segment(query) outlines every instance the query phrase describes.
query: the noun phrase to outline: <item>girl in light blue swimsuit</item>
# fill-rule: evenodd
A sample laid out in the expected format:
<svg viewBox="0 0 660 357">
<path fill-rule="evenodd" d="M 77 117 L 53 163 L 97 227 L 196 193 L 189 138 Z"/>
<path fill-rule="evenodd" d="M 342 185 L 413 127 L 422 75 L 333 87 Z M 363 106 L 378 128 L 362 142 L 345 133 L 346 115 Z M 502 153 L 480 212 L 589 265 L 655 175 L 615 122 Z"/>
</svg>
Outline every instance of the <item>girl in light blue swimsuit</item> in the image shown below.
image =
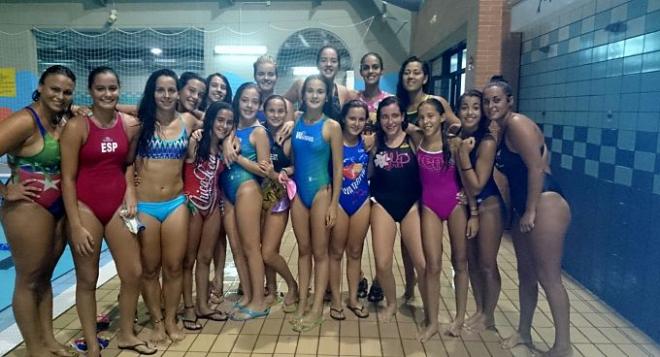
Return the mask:
<svg viewBox="0 0 660 357">
<path fill-rule="evenodd" d="M 136 190 L 138 215 L 146 227 L 140 239 L 143 274 L 143 293 L 154 327 L 152 338 L 155 342 L 165 341 L 169 338 L 176 341 L 181 339 L 185 336 L 177 324 L 176 313 L 182 292 L 182 265 L 186 247 L 186 239 L 188 228 L 188 214 L 183 193 L 183 163 L 187 152 L 188 134 L 196 128 L 196 119 L 190 114 L 177 114 L 176 109 L 178 95 L 176 74 L 172 70 L 164 69 L 152 73 L 148 80 L 139 106 L 138 117 L 142 125 L 137 144 L 137 158 L 136 162 L 137 182 Z M 159 282 L 161 267 L 163 276 L 162 290 Z M 161 296 L 164 296 L 164 314 L 161 308 Z"/>
<path fill-rule="evenodd" d="M 270 310 L 264 302 L 264 263 L 261 251 L 261 233 L 260 224 L 262 205 L 262 195 L 259 182 L 261 177 L 265 176 L 256 163 L 269 160 L 270 154 L 270 144 L 265 128 L 258 123 L 256 115 L 260 105 L 260 97 L 257 85 L 253 83 L 245 83 L 239 87 L 233 102 L 235 117 L 236 137 L 240 142 L 240 154 L 236 162 L 221 174 L 221 182 L 226 200 L 224 204 L 224 222 L 236 263 L 244 294 L 241 301 L 237 303 L 231 318 L 240 321 L 267 316 Z"/>
<path fill-rule="evenodd" d="M 299 304 L 296 316 L 292 321 L 295 331 L 304 331 L 312 329 L 322 323 L 323 293 L 328 283 L 329 269 L 328 247 L 329 243 L 329 229 L 334 226 L 337 214 L 339 193 L 341 189 L 341 177 L 343 153 L 341 127 L 335 120 L 328 118 L 324 115 L 324 107 L 331 104 L 328 100 L 329 86 L 326 80 L 317 74 L 306 78 L 302 86 L 302 98 L 305 104 L 305 112 L 297 119 L 292 136 L 293 162 L 293 170 L 284 168 L 280 174 L 280 181 L 284 182 L 292 175 L 297 186 L 297 193 L 292 203 L 292 220 L 299 250 Z M 307 303 L 307 298 L 312 268 L 312 251 L 314 259 L 314 299 L 312 307 L 307 314 L 303 316 Z"/>
</svg>

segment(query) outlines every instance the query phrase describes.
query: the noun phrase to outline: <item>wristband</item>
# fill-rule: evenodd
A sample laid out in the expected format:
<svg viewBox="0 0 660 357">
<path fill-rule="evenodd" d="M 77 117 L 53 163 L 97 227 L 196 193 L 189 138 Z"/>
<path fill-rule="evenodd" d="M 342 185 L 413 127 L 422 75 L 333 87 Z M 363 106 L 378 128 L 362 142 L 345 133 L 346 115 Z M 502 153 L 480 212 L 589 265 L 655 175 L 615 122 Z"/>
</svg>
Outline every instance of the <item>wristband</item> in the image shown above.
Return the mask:
<svg viewBox="0 0 660 357">
<path fill-rule="evenodd" d="M 473 167 L 471 166 L 468 168 L 463 168 L 460 170 L 465 171 L 469 171 L 473 169 Z"/>
</svg>

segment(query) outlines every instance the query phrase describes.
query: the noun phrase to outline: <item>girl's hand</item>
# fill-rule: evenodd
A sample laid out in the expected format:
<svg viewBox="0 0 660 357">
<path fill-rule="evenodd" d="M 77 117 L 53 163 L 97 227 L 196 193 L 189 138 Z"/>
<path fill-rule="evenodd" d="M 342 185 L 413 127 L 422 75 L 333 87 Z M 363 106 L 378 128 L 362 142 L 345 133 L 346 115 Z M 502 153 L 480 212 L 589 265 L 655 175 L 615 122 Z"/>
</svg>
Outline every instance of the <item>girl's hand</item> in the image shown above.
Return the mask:
<svg viewBox="0 0 660 357">
<path fill-rule="evenodd" d="M 193 131 L 191 135 L 191 139 L 192 139 L 198 142 L 201 141 L 202 137 L 203 131 L 202 129 L 198 129 L 194 131 Z"/>
<path fill-rule="evenodd" d="M 467 222 L 466 231 L 466 235 L 467 239 L 471 239 L 477 236 L 479 229 L 479 221 L 478 216 L 470 216 Z"/>
<path fill-rule="evenodd" d="M 371 132 L 368 134 L 364 133 L 362 134 L 362 138 L 364 143 L 365 151 L 367 152 L 371 152 L 371 151 L 375 145 L 376 140 L 375 139 L 375 133 Z"/>
<path fill-rule="evenodd" d="M 281 146 L 291 135 L 295 122 L 291 121 L 287 121 L 282 124 L 282 127 L 277 135 L 275 139 L 277 144 Z"/>
<path fill-rule="evenodd" d="M 258 163 L 258 165 L 259 169 L 264 176 L 265 177 L 271 177 L 274 173 L 274 167 L 271 160 L 264 160 Z"/>
<path fill-rule="evenodd" d="M 455 137 L 448 137 L 448 142 L 450 150 L 452 154 L 456 154 L 461 146 L 462 140 L 460 137 L 453 136 Z"/>
<path fill-rule="evenodd" d="M 535 223 L 535 218 L 536 212 L 534 211 L 526 210 L 520 220 L 520 231 L 523 233 L 527 233 L 534 229 Z"/>
<path fill-rule="evenodd" d="M 123 206 L 125 207 L 126 211 L 125 215 L 124 216 L 128 218 L 132 218 L 136 216 L 137 212 L 137 201 L 136 196 L 133 191 L 133 193 L 128 193 L 128 190 L 124 198 Z"/>
<path fill-rule="evenodd" d="M 41 188 L 29 185 L 29 184 L 35 182 L 39 181 L 36 179 L 27 179 L 18 183 L 10 183 L 6 185 L 5 201 L 17 201 L 24 200 L 32 202 L 40 197 Z"/>
<path fill-rule="evenodd" d="M 469 137 L 469 138 L 462 140 L 460 144 L 460 148 L 459 148 L 463 153 L 468 154 L 474 149 L 475 145 L 475 141 L 474 137 Z"/>
<path fill-rule="evenodd" d="M 231 139 L 223 140 L 223 153 L 225 164 L 225 166 L 230 167 L 232 163 L 236 162 L 240 153 L 240 139 L 235 137 L 231 137 Z"/>
<path fill-rule="evenodd" d="M 289 177 L 285 171 L 286 170 L 281 170 L 278 175 L 278 182 L 286 186 L 287 183 L 289 179 Z"/>
<path fill-rule="evenodd" d="M 77 227 L 73 227 L 71 234 L 71 242 L 73 250 L 79 255 L 84 257 L 93 254 L 94 250 L 93 245 L 94 245 L 94 241 L 90 233 L 81 225 Z"/>
<path fill-rule="evenodd" d="M 332 202 L 328 208 L 328 210 L 326 216 L 326 228 L 329 229 L 333 228 L 335 224 L 336 220 L 337 212 L 337 203 Z"/>
</svg>

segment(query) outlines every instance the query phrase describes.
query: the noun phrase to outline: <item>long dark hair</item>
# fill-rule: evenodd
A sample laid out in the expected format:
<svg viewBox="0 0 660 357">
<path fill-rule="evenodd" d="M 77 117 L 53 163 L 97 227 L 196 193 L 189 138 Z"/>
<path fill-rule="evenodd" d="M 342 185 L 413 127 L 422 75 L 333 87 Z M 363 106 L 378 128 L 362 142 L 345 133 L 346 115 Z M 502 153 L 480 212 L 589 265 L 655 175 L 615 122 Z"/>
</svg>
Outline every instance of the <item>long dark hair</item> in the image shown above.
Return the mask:
<svg viewBox="0 0 660 357">
<path fill-rule="evenodd" d="M 121 86 L 119 77 L 115 70 L 110 67 L 106 66 L 95 67 L 89 74 L 88 77 L 88 89 L 91 89 L 95 80 L 97 75 L 105 73 L 109 73 L 115 76 L 118 85 Z"/>
<path fill-rule="evenodd" d="M 343 130 L 346 124 L 346 118 L 350 109 L 354 108 L 358 108 L 363 109 L 365 113 L 365 116 L 368 120 L 369 112 L 367 104 L 361 100 L 355 99 L 351 100 L 344 104 L 340 115 L 338 119 L 340 125 Z"/>
<path fill-rule="evenodd" d="M 377 110 L 376 133 L 377 143 L 379 147 L 385 144 L 385 135 L 381 123 L 381 114 L 384 107 L 394 104 L 396 104 L 403 118 L 402 127 L 404 130 L 407 125 L 407 120 L 404 109 L 399 98 L 395 96 L 389 96 L 382 100 L 379 104 Z"/>
<path fill-rule="evenodd" d="M 173 78 L 176 84 L 178 82 L 178 78 L 175 72 L 169 69 L 161 69 L 152 73 L 147 80 L 143 94 L 138 107 L 138 118 L 141 122 L 142 128 L 138 141 L 137 149 L 139 154 L 142 156 L 150 149 L 149 145 L 150 141 L 154 134 L 155 130 L 157 104 L 154 97 L 156 88 L 157 79 L 162 76 Z"/>
<path fill-rule="evenodd" d="M 440 132 L 442 139 L 442 150 L 444 162 L 444 166 L 446 169 L 449 165 L 451 160 L 451 155 L 449 143 L 449 138 L 447 134 L 448 125 L 448 121 L 444 120 L 441 124 Z M 445 112 L 444 108 L 441 102 L 435 98 L 431 97 L 424 100 L 418 105 L 417 110 L 419 113 L 419 109 L 424 105 L 431 105 L 437 112 L 441 117 Z"/>
<path fill-rule="evenodd" d="M 402 107 L 404 108 L 404 115 L 411 102 L 411 99 L 408 92 L 403 85 L 403 76 L 406 66 L 410 63 L 417 62 L 422 65 L 422 70 L 425 76 L 429 79 L 431 76 L 429 64 L 416 56 L 411 56 L 404 61 L 400 68 L 398 76 L 398 81 L 396 91 L 396 96 L 400 98 Z M 429 88 L 430 80 L 427 80 L 427 81 L 422 87 L 422 91 L 427 94 Z"/>
<path fill-rule="evenodd" d="M 203 119 L 202 136 L 196 151 L 196 157 L 195 162 L 196 164 L 209 159 L 211 148 L 211 137 L 213 135 L 213 129 L 218 113 L 223 110 L 227 110 L 233 113 L 232 106 L 224 102 L 220 101 L 212 103 L 206 111 Z"/>
<path fill-rule="evenodd" d="M 237 128 L 240 120 L 240 109 L 239 107 L 240 103 L 240 99 L 244 91 L 248 89 L 253 88 L 257 90 L 257 93 L 259 93 L 259 88 L 257 84 L 253 82 L 245 82 L 236 90 L 236 95 L 233 99 L 232 104 L 232 108 L 234 115 L 234 123 Z M 259 100 L 261 105 L 261 98 L 260 93 L 259 96 Z"/>
<path fill-rule="evenodd" d="M 44 85 L 46 78 L 52 75 L 63 75 L 67 77 L 73 81 L 75 85 L 76 80 L 76 76 L 68 67 L 60 65 L 55 65 L 47 68 L 41 75 L 38 84 L 40 85 Z M 61 113 L 59 113 L 49 120 L 54 124 L 59 124 L 61 120 L 65 117 L 71 117 L 74 115 L 71 111 L 71 102 L 68 107 Z M 32 101 L 37 102 L 40 98 L 41 94 L 38 89 L 35 89 L 32 94 Z"/>
<path fill-rule="evenodd" d="M 225 82 L 227 91 L 225 96 L 222 100 L 223 102 L 231 104 L 232 102 L 232 91 L 230 83 L 224 75 L 220 73 L 214 73 L 209 75 L 206 79 L 205 83 L 207 88 L 207 92 L 202 101 L 200 105 L 200 110 L 205 110 L 210 104 L 208 97 L 208 93 L 211 87 L 210 84 L 213 77 L 218 77 Z"/>
</svg>

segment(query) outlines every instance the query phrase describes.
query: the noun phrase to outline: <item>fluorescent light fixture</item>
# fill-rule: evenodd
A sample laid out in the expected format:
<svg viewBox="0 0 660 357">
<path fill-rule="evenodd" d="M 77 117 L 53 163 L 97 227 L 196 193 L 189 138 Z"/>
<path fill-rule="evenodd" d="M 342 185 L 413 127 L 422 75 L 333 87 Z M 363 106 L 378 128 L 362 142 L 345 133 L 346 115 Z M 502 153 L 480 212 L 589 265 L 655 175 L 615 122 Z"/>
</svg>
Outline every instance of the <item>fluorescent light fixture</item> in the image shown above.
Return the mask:
<svg viewBox="0 0 660 357">
<path fill-rule="evenodd" d="M 161 55 L 163 51 L 161 50 L 163 49 L 157 48 L 151 48 L 150 51 L 153 55 L 157 56 Z"/>
<path fill-rule="evenodd" d="M 214 54 L 237 55 L 262 55 L 267 53 L 267 47 L 260 45 L 217 45 L 214 49 Z"/>
<path fill-rule="evenodd" d="M 307 76 L 317 74 L 319 73 L 317 67 L 294 67 L 296 66 L 292 67 L 294 76 Z"/>
</svg>

